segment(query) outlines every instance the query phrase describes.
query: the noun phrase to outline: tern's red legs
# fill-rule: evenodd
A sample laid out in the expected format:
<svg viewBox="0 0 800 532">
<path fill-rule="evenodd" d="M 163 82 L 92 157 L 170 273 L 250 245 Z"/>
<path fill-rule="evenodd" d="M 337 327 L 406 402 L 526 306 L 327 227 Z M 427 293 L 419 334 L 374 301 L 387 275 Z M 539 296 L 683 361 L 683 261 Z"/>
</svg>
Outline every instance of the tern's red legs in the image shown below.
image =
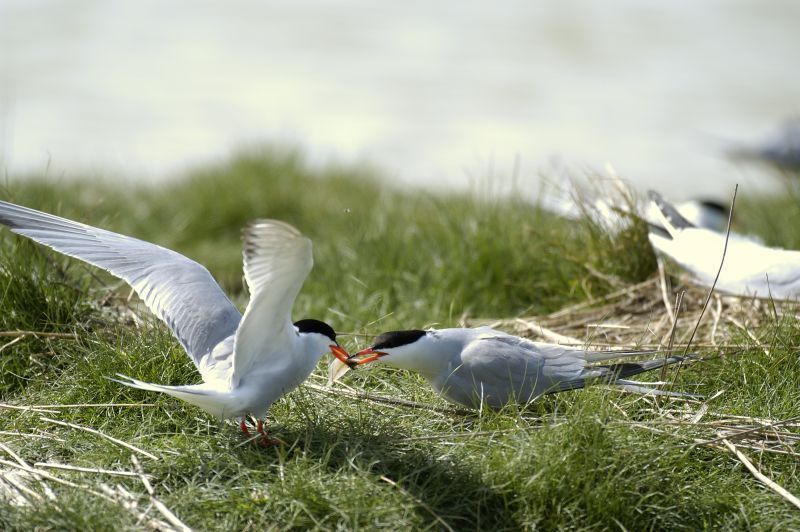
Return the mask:
<svg viewBox="0 0 800 532">
<path fill-rule="evenodd" d="M 260 446 L 276 446 L 286 443 L 281 440 L 270 436 L 264 428 L 264 421 L 259 418 L 256 422 L 256 428 L 257 432 L 261 437 L 255 440 Z M 246 420 L 242 419 L 239 425 L 240 428 L 247 437 L 252 437 L 253 435 L 248 428 Z"/>
<path fill-rule="evenodd" d="M 259 445 L 264 446 L 278 446 L 286 443 L 278 438 L 271 437 L 264 429 L 264 423 L 260 418 L 257 422 L 257 432 L 261 435 L 261 439 L 258 440 Z"/>
</svg>

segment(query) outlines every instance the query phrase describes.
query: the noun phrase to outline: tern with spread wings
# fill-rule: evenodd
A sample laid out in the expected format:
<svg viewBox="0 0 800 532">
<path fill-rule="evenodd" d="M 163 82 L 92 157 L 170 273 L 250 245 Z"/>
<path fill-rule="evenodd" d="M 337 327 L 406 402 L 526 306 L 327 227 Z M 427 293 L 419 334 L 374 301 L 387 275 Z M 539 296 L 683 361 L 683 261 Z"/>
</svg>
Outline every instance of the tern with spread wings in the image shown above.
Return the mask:
<svg viewBox="0 0 800 532">
<path fill-rule="evenodd" d="M 242 316 L 204 266 L 178 253 L 157 245 L 10 203 L 0 201 L 0 222 L 19 234 L 64 254 L 81 260 L 106 271 L 130 284 L 148 308 L 170 328 L 193 362 L 203 379 L 202 384 L 174 386 L 149 383 L 121 375 L 117 382 L 140 389 L 165 393 L 190 403 L 221 419 L 239 418 L 241 430 L 249 434 L 245 420 L 247 415 L 255 415 L 262 444 L 273 442 L 264 431 L 261 419 L 275 400 L 295 388 L 305 380 L 328 349 L 341 356 L 334 330 L 321 320 L 306 319 L 291 323 L 291 312 L 294 301 L 313 265 L 311 241 L 290 225 L 276 220 L 255 220 L 244 231 L 244 275 L 251 298 Z"/>
</svg>

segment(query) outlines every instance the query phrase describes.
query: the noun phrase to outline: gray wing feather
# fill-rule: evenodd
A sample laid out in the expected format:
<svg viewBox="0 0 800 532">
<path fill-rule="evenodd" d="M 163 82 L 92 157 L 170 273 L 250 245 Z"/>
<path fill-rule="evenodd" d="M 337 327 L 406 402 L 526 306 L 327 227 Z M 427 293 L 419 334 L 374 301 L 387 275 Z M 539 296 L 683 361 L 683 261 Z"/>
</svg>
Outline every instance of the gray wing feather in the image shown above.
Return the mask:
<svg viewBox="0 0 800 532">
<path fill-rule="evenodd" d="M 638 363 L 621 363 L 605 365 L 587 366 L 587 362 L 591 362 L 658 353 L 652 350 L 599 351 L 587 351 L 551 344 L 535 342 L 517 337 L 501 335 L 492 337 L 482 337 L 470 344 L 462 353 L 462 373 L 471 376 L 484 394 L 494 393 L 501 406 L 511 400 L 531 400 L 543 394 L 582 388 L 593 381 L 616 382 L 621 379 L 682 361 L 685 357 L 674 356 Z"/>
<path fill-rule="evenodd" d="M 671 204 L 665 200 L 658 192 L 650 190 L 649 195 L 651 200 L 656 206 L 664 222 L 664 226 L 669 234 L 674 237 L 675 231 L 679 229 L 694 228 L 695 226 L 690 222 Z"/>
<path fill-rule="evenodd" d="M 673 356 L 669 357 L 657 359 L 639 363 L 624 363 L 594 366 L 585 369 L 578 378 L 563 381 L 557 384 L 549 393 L 582 388 L 593 381 L 607 382 L 612 384 L 617 382 L 623 380 L 622 384 L 631 384 L 624 381 L 625 378 L 673 364 L 681 362 L 687 358 L 683 356 Z"/>
<path fill-rule="evenodd" d="M 453 375 L 461 379 L 461 388 L 469 391 L 472 396 L 481 395 L 488 406 L 501 407 L 511 401 L 522 404 L 526 403 L 549 390 L 559 381 L 577 377 L 585 366 L 585 362 L 571 350 L 548 344 L 539 344 L 513 336 L 482 336 L 469 344 L 461 353 L 461 366 Z M 474 397 L 463 400 L 454 399 L 463 404 L 475 404 Z M 457 388 L 454 382 L 450 389 L 452 394 Z"/>
<path fill-rule="evenodd" d="M 0 223 L 7 225 L 12 231 L 69 256 L 82 260 L 128 282 L 151 311 L 166 323 L 199 369 L 203 357 L 211 352 L 218 343 L 235 333 L 241 316 L 205 267 L 180 254 L 157 245 L 10 203 L 0 200 Z"/>
<path fill-rule="evenodd" d="M 312 248 L 311 241 L 290 225 L 276 220 L 257 220 L 246 227 L 244 238 L 244 273 L 251 297 L 235 338 L 234 353 L 233 387 L 253 365 L 256 360 L 262 361 L 270 359 L 275 366 L 292 355 L 286 350 L 296 336 L 296 329 L 292 326 L 291 313 L 292 307 L 305 279 L 313 267 Z"/>
</svg>

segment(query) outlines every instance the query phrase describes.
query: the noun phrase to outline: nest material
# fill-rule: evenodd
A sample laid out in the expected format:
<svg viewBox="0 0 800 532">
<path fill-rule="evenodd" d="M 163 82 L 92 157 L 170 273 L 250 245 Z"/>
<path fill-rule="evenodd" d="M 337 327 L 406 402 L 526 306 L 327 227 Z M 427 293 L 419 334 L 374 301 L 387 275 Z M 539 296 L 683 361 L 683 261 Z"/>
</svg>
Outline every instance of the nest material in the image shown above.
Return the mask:
<svg viewBox="0 0 800 532">
<path fill-rule="evenodd" d="M 493 320 L 469 320 L 468 325 L 490 325 L 523 336 L 560 344 L 594 348 L 667 348 L 672 338 L 674 349 L 687 345 L 691 339 L 691 348 L 743 347 L 742 342 L 734 343 L 732 338 L 746 335 L 761 348 L 768 349 L 765 343 L 754 333 L 764 325 L 788 315 L 794 316 L 796 303 L 714 293 L 709 300 L 707 308 L 702 312 L 710 290 L 690 283 L 686 278 L 676 280 L 674 288 L 663 274 L 637 284 L 620 289 L 603 297 L 567 307 L 547 315 Z"/>
</svg>

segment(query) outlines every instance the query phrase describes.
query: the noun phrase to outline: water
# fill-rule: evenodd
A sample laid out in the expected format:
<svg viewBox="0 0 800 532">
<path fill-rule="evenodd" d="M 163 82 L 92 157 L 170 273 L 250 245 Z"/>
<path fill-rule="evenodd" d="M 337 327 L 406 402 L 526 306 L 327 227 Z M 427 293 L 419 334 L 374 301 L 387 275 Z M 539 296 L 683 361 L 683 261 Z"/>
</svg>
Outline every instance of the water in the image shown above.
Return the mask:
<svg viewBox="0 0 800 532">
<path fill-rule="evenodd" d="M 607 162 L 639 188 L 658 187 L 677 200 L 698 194 L 726 198 L 737 180 L 752 188 L 773 179 L 763 168 L 732 163 L 720 154 L 725 140 L 756 141 L 800 108 L 799 30 L 800 3 L 791 0 L 751 1 L 594 2 L 587 0 L 552 2 L 391 2 L 238 2 L 82 0 L 1 0 L 0 11 L 0 162 L 9 177 L 46 170 L 52 175 L 83 173 L 129 179 L 168 180 L 190 167 L 222 159 L 242 147 L 271 143 L 303 146 L 313 161 L 366 162 L 383 169 L 390 180 L 460 188 L 489 175 L 502 185 L 511 179 L 533 191 L 543 173 L 558 181 L 563 166 L 575 171 L 602 170 Z"/>
</svg>

